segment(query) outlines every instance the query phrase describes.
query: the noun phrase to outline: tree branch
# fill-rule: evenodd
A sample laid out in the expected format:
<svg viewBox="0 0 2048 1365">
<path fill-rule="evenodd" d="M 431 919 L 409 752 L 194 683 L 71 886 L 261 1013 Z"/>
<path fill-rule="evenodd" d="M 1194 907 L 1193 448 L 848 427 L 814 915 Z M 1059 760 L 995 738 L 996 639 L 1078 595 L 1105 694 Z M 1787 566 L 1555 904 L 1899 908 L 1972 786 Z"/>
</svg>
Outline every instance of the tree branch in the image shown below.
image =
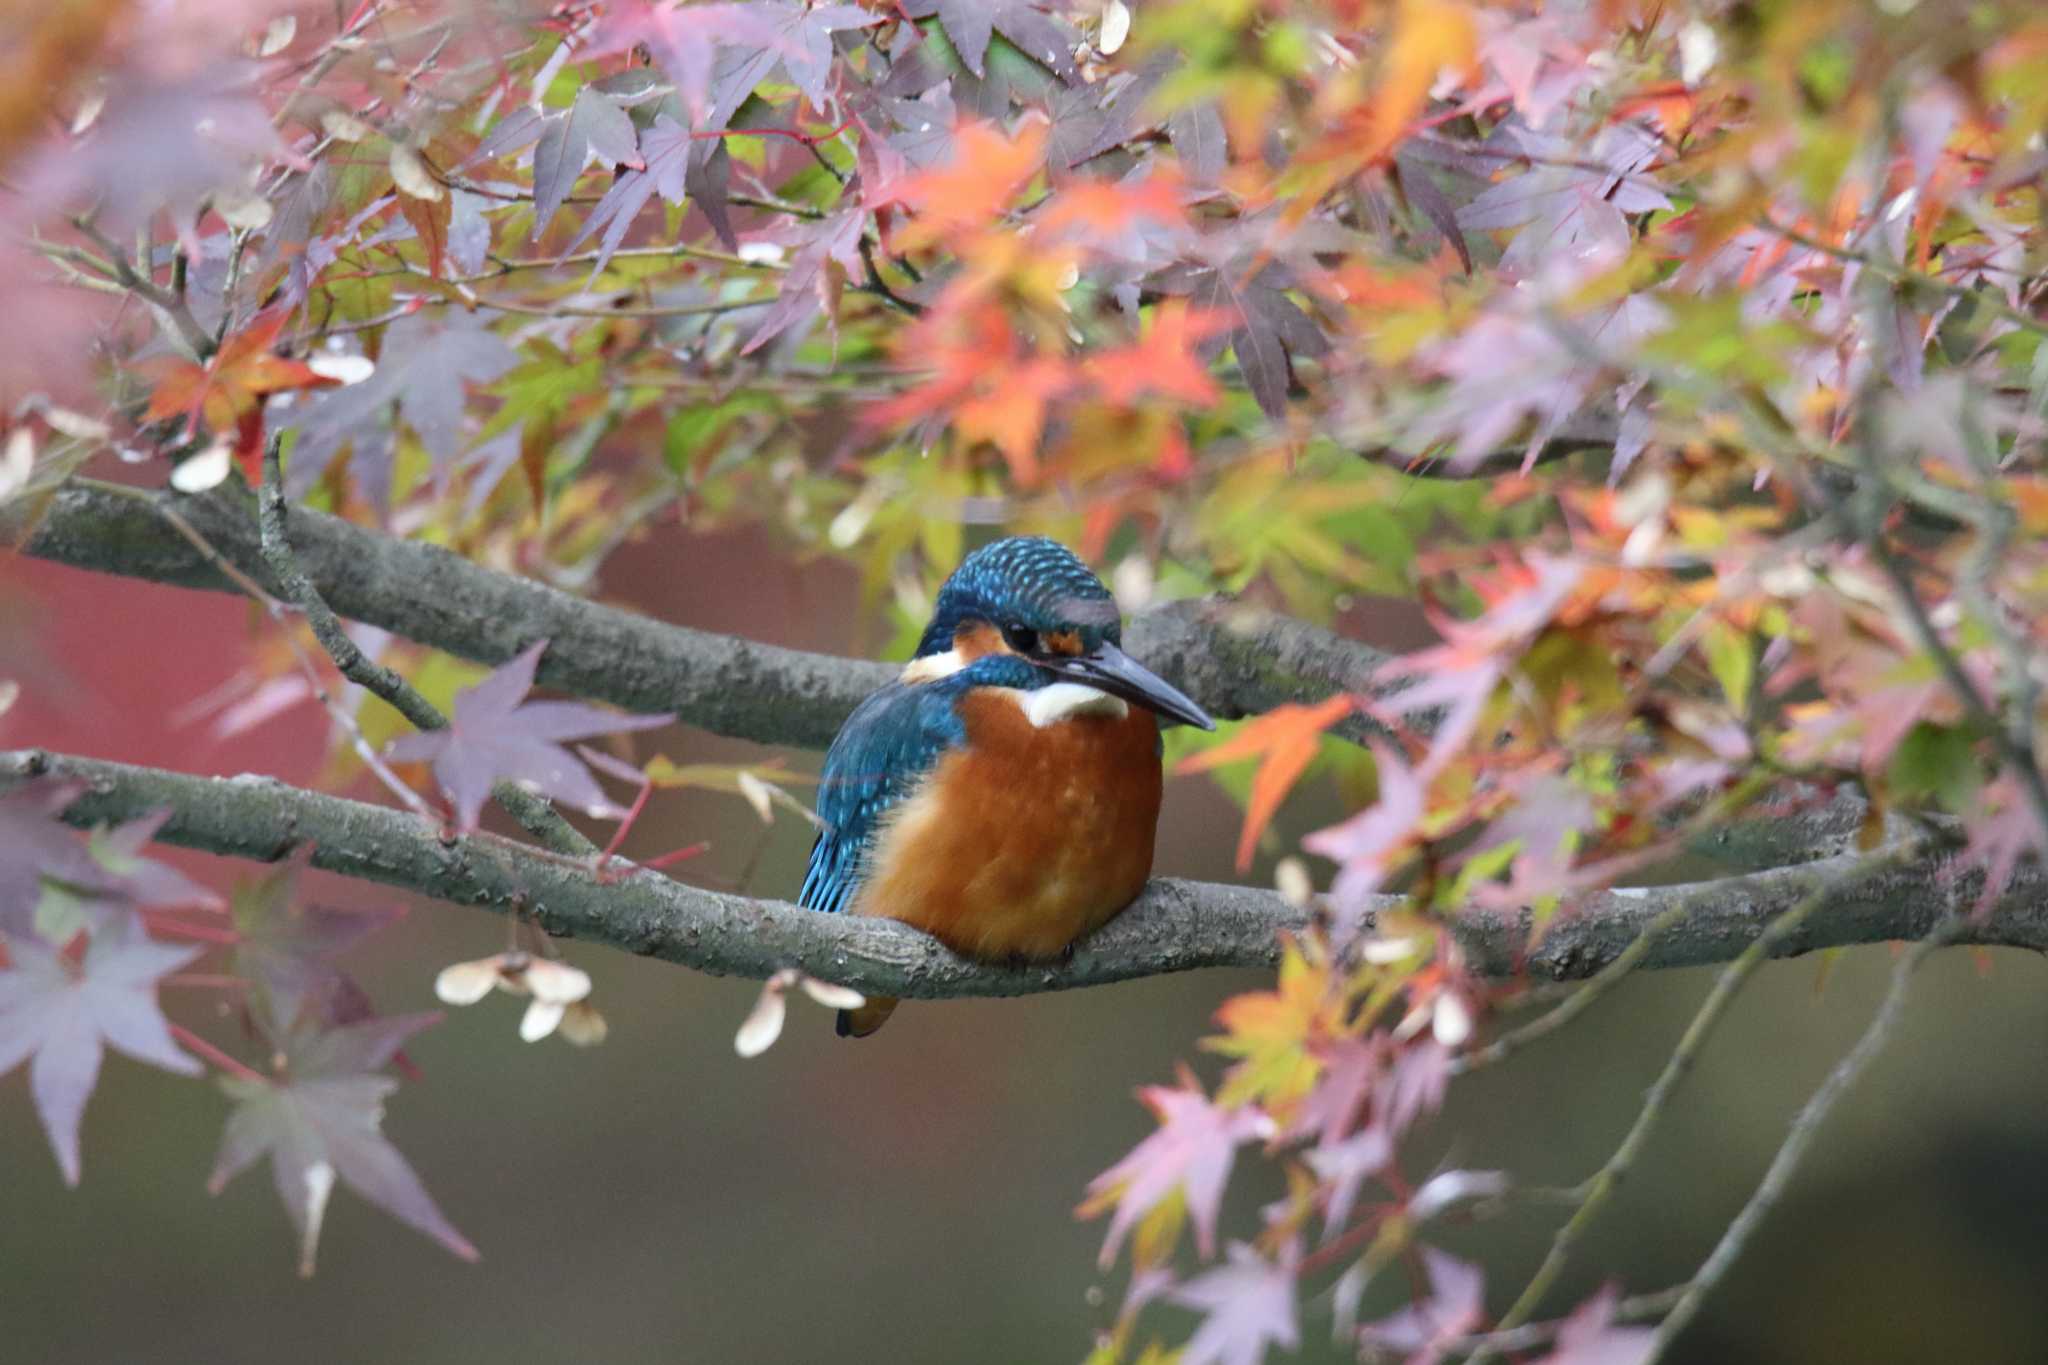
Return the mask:
<svg viewBox="0 0 2048 1365">
<path fill-rule="evenodd" d="M 439 710 L 399 675 L 369 659 L 343 629 L 342 624 L 297 563 L 290 530 L 290 511 L 283 490 L 278 439 L 270 440 L 263 457 L 263 483 L 257 491 L 260 554 L 281 586 L 305 617 L 315 637 L 342 675 L 392 705 L 418 730 L 444 729 L 448 722 Z M 543 798 L 510 782 L 498 782 L 492 796 L 526 830 L 554 852 L 574 856 L 589 856 L 597 850 Z"/>
<path fill-rule="evenodd" d="M 893 921 L 833 915 L 696 888 L 643 869 L 601 884 L 588 864 L 487 834 L 444 839 L 433 824 L 406 812 L 306 791 L 263 777 L 208 778 L 33 750 L 0 752 L 0 791 L 43 774 L 83 780 L 89 790 L 63 814 L 75 826 L 120 821 L 163 808 L 172 812 L 159 839 L 234 857 L 273 861 L 310 842 L 315 866 L 464 905 L 530 914 L 549 934 L 595 941 L 716 974 L 763 978 L 786 966 L 869 993 L 909 997 L 1005 996 L 1088 986 L 1201 967 L 1271 967 L 1281 933 L 1302 927 L 1305 915 L 1268 890 L 1166 879 L 1153 880 L 1135 904 L 1057 965 L 995 967 L 958 958 L 926 935 Z M 1695 884 L 1597 895 L 1553 923 L 1539 946 L 1525 953 L 1533 922 L 1528 914 L 1468 913 L 1455 931 L 1476 970 L 1492 976 L 1585 979 L 1617 959 L 1651 923 L 1676 906 L 1686 913 L 1656 935 L 1640 964 L 1646 967 L 1696 966 L 1738 958 L 1791 908 L 1813 901 L 1797 930 L 1774 936 L 1765 947 L 1775 957 L 1829 947 L 1925 937 L 1976 879 L 1936 855 L 1870 873 L 1867 855 L 1847 854 L 1795 867 Z M 1990 914 L 1962 929 L 1957 941 L 2048 950 L 2048 878 L 2028 864 Z M 1394 908 L 1400 897 L 1378 897 L 1376 912 Z"/>
<path fill-rule="evenodd" d="M 896 673 L 891 665 L 793 650 L 667 624 L 488 569 L 429 544 L 394 539 L 308 509 L 291 512 L 294 556 L 317 592 L 337 613 L 457 655 L 495 666 L 541 637 L 553 641 L 539 668 L 539 683 L 638 712 L 669 712 L 714 733 L 768 743 L 823 748 L 858 701 Z M 271 591 L 287 596 L 262 554 L 256 520 L 245 491 L 226 488 L 195 498 L 74 478 L 59 487 L 40 510 L 24 498 L 0 506 L 0 533 L 32 555 L 78 567 L 192 588 L 235 592 L 236 586 L 157 511 L 172 506 L 230 563 Z M 1126 647 L 1217 715 L 1235 719 L 1289 701 L 1319 700 L 1339 691 L 1365 691 L 1384 654 L 1315 626 L 1228 600 L 1174 602 L 1138 612 L 1127 630 Z M 1338 732 L 1361 738 L 1369 727 L 1355 718 Z"/>
</svg>

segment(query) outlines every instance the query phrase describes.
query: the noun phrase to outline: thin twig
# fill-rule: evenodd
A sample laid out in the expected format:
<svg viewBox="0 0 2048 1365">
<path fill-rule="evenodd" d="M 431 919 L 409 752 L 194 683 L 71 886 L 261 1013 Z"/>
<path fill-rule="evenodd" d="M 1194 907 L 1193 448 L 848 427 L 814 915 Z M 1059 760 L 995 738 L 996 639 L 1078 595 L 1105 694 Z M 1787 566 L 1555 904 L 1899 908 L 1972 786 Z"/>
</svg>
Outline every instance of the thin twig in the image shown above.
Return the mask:
<svg viewBox="0 0 2048 1365">
<path fill-rule="evenodd" d="M 1499 1062 L 1528 1045 L 1564 1026 L 1627 977 L 1649 950 L 1656 936 L 1684 919 L 1689 907 L 1680 903 L 1654 918 L 1620 955 L 1557 1006 L 1529 1022 L 1452 1061 L 1452 1075 L 1463 1074 Z"/>
<path fill-rule="evenodd" d="M 1528 1321 L 1564 1270 L 1571 1251 L 1633 1167 L 1680 1084 L 1689 1073 L 1730 1004 L 1755 971 L 1821 907 L 1871 877 L 1919 852 L 1915 844 L 1907 844 L 1857 860 L 1841 877 L 1828 880 L 1773 920 L 1749 946 L 1722 971 L 1656 1080 L 1635 1121 L 1616 1150 L 1585 1184 L 1583 1198 L 1573 1216 L 1558 1229 L 1549 1252 L 1529 1282 L 1497 1326 L 1499 1330 L 1513 1329 Z M 1473 1360 L 1485 1360 L 1494 1353 L 1482 1351 Z"/>
<path fill-rule="evenodd" d="M 421 730 L 444 729 L 447 719 L 403 678 L 365 656 L 295 560 L 289 541 L 288 511 L 283 492 L 278 440 L 272 439 L 264 454 L 262 487 L 258 490 L 258 517 L 263 557 L 282 588 L 303 612 L 316 638 L 345 677 L 384 699 Z M 547 801 L 507 781 L 494 786 L 493 796 L 521 825 L 553 851 L 575 857 L 593 856 L 597 849 L 561 817 Z"/>
<path fill-rule="evenodd" d="M 81 214 L 71 217 L 72 226 L 99 246 L 114 277 L 120 284 L 158 313 L 167 328 L 197 360 L 204 361 L 214 352 L 213 339 L 198 322 L 181 296 L 157 284 L 139 271 L 125 258 L 120 247 L 96 227 L 89 216 Z"/>
<path fill-rule="evenodd" d="M 1437 1347 L 1444 1355 L 1460 1355 L 1484 1351 L 1511 1354 L 1539 1349 L 1555 1341 L 1568 1320 L 1560 1319 L 1526 1324 L 1516 1328 L 1477 1333 L 1437 1343 Z M 1687 1285 L 1677 1285 L 1659 1291 L 1623 1298 L 1614 1307 L 1612 1321 L 1620 1323 L 1647 1321 L 1667 1314 L 1686 1291 Z"/>
<path fill-rule="evenodd" d="M 1833 1106 L 1884 1048 L 1899 1021 L 1914 973 L 1932 952 L 1944 945 L 1961 928 L 1961 917 L 1952 917 L 1901 957 L 1893 971 L 1889 988 L 1866 1030 L 1832 1070 L 1802 1108 L 1760 1183 L 1659 1326 L 1641 1365 L 1654 1365 L 1696 1316 L 1702 1304 L 1744 1252 L 1758 1226 L 1775 1209 Z"/>
</svg>

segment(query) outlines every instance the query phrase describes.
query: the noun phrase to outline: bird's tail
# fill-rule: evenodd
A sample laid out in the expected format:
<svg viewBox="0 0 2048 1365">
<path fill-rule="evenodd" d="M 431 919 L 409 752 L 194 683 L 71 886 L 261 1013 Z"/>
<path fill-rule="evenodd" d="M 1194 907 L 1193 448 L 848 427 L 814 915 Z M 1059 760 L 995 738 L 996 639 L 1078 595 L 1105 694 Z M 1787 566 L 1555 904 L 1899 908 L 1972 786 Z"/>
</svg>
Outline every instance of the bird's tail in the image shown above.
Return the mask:
<svg viewBox="0 0 2048 1365">
<path fill-rule="evenodd" d="M 839 1011 L 837 1017 L 837 1034 L 841 1037 L 866 1037 L 880 1029 L 895 1010 L 899 1002 L 894 997 L 872 997 L 860 1008 Z"/>
</svg>

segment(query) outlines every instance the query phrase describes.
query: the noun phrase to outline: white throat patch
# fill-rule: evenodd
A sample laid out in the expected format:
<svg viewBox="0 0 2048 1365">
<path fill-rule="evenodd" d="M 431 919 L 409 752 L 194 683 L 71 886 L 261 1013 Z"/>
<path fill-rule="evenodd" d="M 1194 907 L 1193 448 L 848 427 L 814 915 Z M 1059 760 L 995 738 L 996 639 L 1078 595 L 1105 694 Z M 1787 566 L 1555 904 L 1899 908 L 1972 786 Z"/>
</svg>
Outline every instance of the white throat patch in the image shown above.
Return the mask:
<svg viewBox="0 0 2048 1365">
<path fill-rule="evenodd" d="M 1128 715 L 1128 705 L 1121 699 L 1085 684 L 1064 681 L 1050 684 L 1029 692 L 1019 691 L 1014 694 L 1035 728 L 1045 728 L 1078 715 L 1105 715 L 1119 719 Z"/>
<path fill-rule="evenodd" d="M 913 660 L 906 665 L 901 675 L 901 681 L 908 683 L 920 683 L 938 680 L 960 671 L 966 664 L 956 648 L 950 651 Z"/>
</svg>

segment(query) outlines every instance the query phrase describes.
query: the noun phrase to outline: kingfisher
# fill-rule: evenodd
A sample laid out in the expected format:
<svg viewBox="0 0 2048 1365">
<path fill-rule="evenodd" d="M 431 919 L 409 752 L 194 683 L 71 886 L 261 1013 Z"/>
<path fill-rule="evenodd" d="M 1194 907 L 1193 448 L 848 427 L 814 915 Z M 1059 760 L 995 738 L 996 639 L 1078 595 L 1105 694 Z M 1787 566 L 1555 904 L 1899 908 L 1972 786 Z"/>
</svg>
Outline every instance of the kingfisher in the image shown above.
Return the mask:
<svg viewBox="0 0 2048 1365">
<path fill-rule="evenodd" d="M 1150 874 L 1162 787 L 1160 721 L 1215 728 L 1201 706 L 1121 650 L 1121 618 L 1112 594 L 1069 548 L 1044 537 L 1008 537 L 976 549 L 947 577 L 913 656 L 899 677 L 867 697 L 850 715 L 827 753 L 816 802 L 820 826 L 798 903 L 813 910 L 892 917 L 929 933 L 963 956 L 989 962 L 1054 961 L 1136 899 Z M 882 1026 L 898 1001 L 880 996 L 837 1017 L 840 1036 L 866 1036 Z"/>
</svg>

